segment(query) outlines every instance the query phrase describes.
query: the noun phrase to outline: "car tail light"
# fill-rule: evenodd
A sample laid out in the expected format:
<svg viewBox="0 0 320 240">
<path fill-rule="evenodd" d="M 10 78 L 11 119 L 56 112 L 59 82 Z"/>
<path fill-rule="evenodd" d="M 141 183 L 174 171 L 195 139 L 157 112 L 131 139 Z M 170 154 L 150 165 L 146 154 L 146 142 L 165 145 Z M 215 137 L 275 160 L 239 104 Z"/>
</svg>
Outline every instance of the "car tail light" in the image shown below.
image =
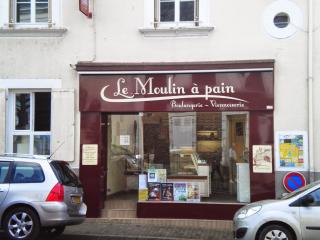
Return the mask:
<svg viewBox="0 0 320 240">
<path fill-rule="evenodd" d="M 52 188 L 52 189 L 48 195 L 46 201 L 52 202 L 53 201 L 63 202 L 64 200 L 64 188 L 62 184 L 58 183 Z"/>
</svg>

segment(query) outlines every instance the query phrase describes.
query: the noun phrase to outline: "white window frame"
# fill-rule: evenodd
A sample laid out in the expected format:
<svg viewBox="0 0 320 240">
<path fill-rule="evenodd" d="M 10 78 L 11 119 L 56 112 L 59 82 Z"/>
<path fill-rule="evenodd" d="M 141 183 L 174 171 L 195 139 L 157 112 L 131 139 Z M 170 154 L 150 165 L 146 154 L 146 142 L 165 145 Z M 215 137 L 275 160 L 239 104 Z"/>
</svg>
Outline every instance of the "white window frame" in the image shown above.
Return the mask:
<svg viewBox="0 0 320 240">
<path fill-rule="evenodd" d="M 155 9 L 155 13 L 156 17 L 155 18 L 155 26 L 164 27 L 191 27 L 196 26 L 200 23 L 198 23 L 199 20 L 197 16 L 199 14 L 197 14 L 199 6 L 196 6 L 199 4 L 199 0 L 170 0 L 167 2 L 174 2 L 175 10 L 175 17 L 174 21 L 168 22 L 161 22 L 161 0 L 158 0 L 156 1 L 158 5 Z M 192 21 L 180 21 L 180 2 L 182 2 L 183 1 L 188 1 L 186 2 L 193 1 L 194 3 L 194 20 Z"/>
<path fill-rule="evenodd" d="M 13 153 L 13 136 L 29 136 L 29 154 L 34 154 L 34 136 L 46 135 L 50 137 L 50 154 L 51 152 L 51 139 L 52 141 L 51 132 L 51 125 L 50 127 L 50 131 L 34 131 L 34 124 L 35 92 L 52 92 L 49 90 L 44 90 L 36 90 L 32 91 L 28 90 L 14 90 L 9 92 L 8 104 L 7 127 L 7 135 L 6 148 L 8 153 Z M 16 112 L 16 108 L 15 110 L 16 102 L 16 94 L 30 94 L 30 130 L 15 130 Z M 45 155 L 48 156 L 50 155 Z"/>
<path fill-rule="evenodd" d="M 16 23 L 16 11 L 15 13 L 16 5 L 16 0 L 0 0 L 0 28 L 3 29 L 52 29 L 50 28 L 57 29 L 61 29 L 62 21 L 62 0 L 48 0 L 48 22 L 42 23 L 44 22 L 21 23 Z M 30 1 L 34 2 L 37 0 L 32 0 Z"/>
<path fill-rule="evenodd" d="M 30 22 L 17 22 L 17 7 L 18 3 L 17 0 L 14 0 L 14 10 L 13 8 L 14 16 L 14 20 L 15 24 L 24 25 L 47 25 L 53 21 L 50 19 L 51 15 L 51 10 L 52 12 L 51 5 L 51 0 L 47 0 L 48 6 L 48 21 L 46 22 L 36 22 L 36 8 L 37 0 L 30 0 Z M 24 3 L 23 1 L 22 3 Z"/>
<path fill-rule="evenodd" d="M 178 21 L 172 22 L 159 22 L 160 16 L 160 0 L 144 0 L 144 26 L 138 30 L 146 37 L 188 37 L 207 36 L 214 28 L 210 22 L 210 17 L 211 5 L 213 1 L 209 0 L 194 0 L 198 2 L 198 7 L 195 3 L 195 10 L 199 13 L 195 14 L 195 18 L 193 22 Z M 179 19 L 179 15 L 175 14 L 175 18 Z M 180 8 L 175 7 L 176 11 Z"/>
</svg>

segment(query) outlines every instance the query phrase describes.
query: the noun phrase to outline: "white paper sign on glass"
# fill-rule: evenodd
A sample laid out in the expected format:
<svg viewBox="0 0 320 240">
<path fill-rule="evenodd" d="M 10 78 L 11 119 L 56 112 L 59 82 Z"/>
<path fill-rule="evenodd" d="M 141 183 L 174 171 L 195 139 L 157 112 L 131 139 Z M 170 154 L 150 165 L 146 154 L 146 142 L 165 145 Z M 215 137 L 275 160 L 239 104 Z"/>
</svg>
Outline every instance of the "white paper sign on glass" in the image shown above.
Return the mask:
<svg viewBox="0 0 320 240">
<path fill-rule="evenodd" d="M 120 145 L 123 146 L 129 146 L 130 144 L 130 135 L 120 135 Z"/>
</svg>

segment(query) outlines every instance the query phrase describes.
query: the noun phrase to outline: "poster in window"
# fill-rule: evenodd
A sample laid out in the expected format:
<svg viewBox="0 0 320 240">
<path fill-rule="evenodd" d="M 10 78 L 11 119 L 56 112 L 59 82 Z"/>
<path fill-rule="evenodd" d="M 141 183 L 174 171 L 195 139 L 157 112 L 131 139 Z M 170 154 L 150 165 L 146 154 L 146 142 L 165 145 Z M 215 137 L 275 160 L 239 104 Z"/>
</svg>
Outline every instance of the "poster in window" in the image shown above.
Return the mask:
<svg viewBox="0 0 320 240">
<path fill-rule="evenodd" d="M 145 174 L 139 174 L 139 189 L 146 189 L 147 187 L 147 175 Z"/>
<path fill-rule="evenodd" d="M 166 169 L 158 169 L 150 168 L 152 169 L 148 169 L 148 182 L 159 182 L 161 183 L 166 182 L 167 174 Z"/>
<path fill-rule="evenodd" d="M 138 194 L 138 200 L 141 201 L 147 201 L 148 199 L 148 188 L 144 188 L 146 189 L 139 189 Z"/>
<path fill-rule="evenodd" d="M 308 150 L 307 131 L 289 131 L 281 132 L 276 132 L 276 144 L 275 148 L 276 160 L 276 169 L 279 171 L 302 171 L 308 169 Z"/>
<path fill-rule="evenodd" d="M 187 201 L 187 187 L 186 183 L 174 183 L 174 201 Z"/>
<path fill-rule="evenodd" d="M 120 135 L 120 146 L 129 146 L 130 144 L 130 135 Z"/>
<path fill-rule="evenodd" d="M 173 183 L 161 183 L 161 200 L 164 201 L 172 201 L 174 200 Z"/>
<path fill-rule="evenodd" d="M 253 172 L 256 173 L 272 173 L 272 146 L 270 145 L 253 145 L 252 150 L 253 158 Z"/>
<path fill-rule="evenodd" d="M 153 201 L 160 201 L 161 199 L 161 183 L 151 182 L 152 183 L 148 183 L 148 200 Z"/>
<path fill-rule="evenodd" d="M 198 183 L 187 183 L 187 201 L 190 202 L 200 202 L 200 187 Z"/>
</svg>

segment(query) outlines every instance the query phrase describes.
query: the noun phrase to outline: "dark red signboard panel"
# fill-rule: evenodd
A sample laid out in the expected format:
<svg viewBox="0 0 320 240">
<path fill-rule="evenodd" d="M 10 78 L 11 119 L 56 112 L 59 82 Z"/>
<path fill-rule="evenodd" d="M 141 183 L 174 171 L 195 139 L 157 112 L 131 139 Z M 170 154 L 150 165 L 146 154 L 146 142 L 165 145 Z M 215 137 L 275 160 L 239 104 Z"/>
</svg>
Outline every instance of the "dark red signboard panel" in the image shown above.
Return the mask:
<svg viewBox="0 0 320 240">
<path fill-rule="evenodd" d="M 231 111 L 254 110 L 272 110 L 274 102 L 273 89 L 273 72 L 241 72 L 219 73 L 167 74 L 123 75 L 80 75 L 80 111 L 122 112 L 159 111 L 172 111 L 176 112 L 197 111 Z"/>
<path fill-rule="evenodd" d="M 89 4 L 90 0 L 79 0 L 79 10 L 85 15 L 90 18 L 92 17 L 92 13 L 90 11 Z"/>
<path fill-rule="evenodd" d="M 291 172 L 287 174 L 286 174 L 283 179 L 283 184 L 285 188 L 288 192 L 292 192 L 300 188 L 305 186 L 306 184 L 306 180 L 302 173 L 296 172 Z"/>
</svg>

